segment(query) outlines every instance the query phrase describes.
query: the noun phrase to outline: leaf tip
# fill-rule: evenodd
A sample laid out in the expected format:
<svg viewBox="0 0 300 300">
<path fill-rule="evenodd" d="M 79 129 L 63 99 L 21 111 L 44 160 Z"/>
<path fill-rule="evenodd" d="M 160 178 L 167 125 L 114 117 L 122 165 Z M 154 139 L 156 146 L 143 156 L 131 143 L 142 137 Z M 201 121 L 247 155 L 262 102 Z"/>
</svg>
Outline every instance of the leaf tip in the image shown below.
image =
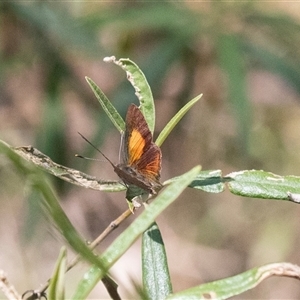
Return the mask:
<svg viewBox="0 0 300 300">
<path fill-rule="evenodd" d="M 295 203 L 300 204 L 300 194 L 295 194 L 288 191 L 287 193 L 288 197 L 289 200 Z"/>
<path fill-rule="evenodd" d="M 109 57 L 105 57 L 104 56 L 103 61 L 108 63 L 112 62 L 116 62 L 116 57 L 115 56 L 111 56 Z"/>
</svg>

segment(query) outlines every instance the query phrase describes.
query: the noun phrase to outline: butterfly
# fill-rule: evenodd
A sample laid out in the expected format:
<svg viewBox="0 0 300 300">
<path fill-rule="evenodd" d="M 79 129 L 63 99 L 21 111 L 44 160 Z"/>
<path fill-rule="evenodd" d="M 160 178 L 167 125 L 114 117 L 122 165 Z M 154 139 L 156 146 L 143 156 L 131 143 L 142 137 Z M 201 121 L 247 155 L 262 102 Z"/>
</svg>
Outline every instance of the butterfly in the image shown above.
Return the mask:
<svg viewBox="0 0 300 300">
<path fill-rule="evenodd" d="M 131 104 L 128 109 L 125 121 L 125 130 L 122 136 L 120 153 L 121 158 L 121 162 L 116 165 L 103 153 L 90 142 L 85 137 L 79 133 L 84 140 L 85 140 L 105 157 L 112 166 L 115 172 L 127 187 L 128 188 L 127 192 L 134 186 L 139 188 L 151 194 L 156 194 L 163 187 L 159 180 L 160 178 L 161 164 L 162 156 L 160 148 L 153 142 L 152 134 L 144 117 L 141 111 L 135 104 Z M 76 156 L 84 158 L 83 156 L 78 155 Z M 127 193 L 128 197 L 132 193 Z"/>
<path fill-rule="evenodd" d="M 122 137 L 121 148 L 121 162 L 115 166 L 113 163 L 114 171 L 127 186 L 133 185 L 152 194 L 156 194 L 162 188 L 162 184 L 159 182 L 160 176 L 162 155 L 160 149 L 153 141 L 152 134 L 144 117 L 141 111 L 135 104 L 131 104 L 128 109 L 125 121 L 125 131 Z"/>
</svg>

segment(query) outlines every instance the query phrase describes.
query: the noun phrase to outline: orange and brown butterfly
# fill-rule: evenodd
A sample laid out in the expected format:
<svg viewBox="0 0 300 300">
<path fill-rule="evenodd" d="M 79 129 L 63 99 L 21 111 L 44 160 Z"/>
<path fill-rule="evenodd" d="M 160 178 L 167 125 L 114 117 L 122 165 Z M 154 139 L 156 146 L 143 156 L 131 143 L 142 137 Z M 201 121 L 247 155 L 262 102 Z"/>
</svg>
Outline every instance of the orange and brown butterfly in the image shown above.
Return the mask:
<svg viewBox="0 0 300 300">
<path fill-rule="evenodd" d="M 151 194 L 156 194 L 163 187 L 159 180 L 160 179 L 161 163 L 162 156 L 160 148 L 153 142 L 152 134 L 144 117 L 141 111 L 135 104 L 131 104 L 128 109 L 125 121 L 125 131 L 122 136 L 121 151 L 121 162 L 116 165 L 103 153 L 98 149 L 83 136 L 79 133 L 82 137 L 85 140 L 105 157 L 113 167 L 115 172 L 128 188 L 137 187 Z"/>
<path fill-rule="evenodd" d="M 133 185 L 142 189 L 152 194 L 155 194 L 163 187 L 159 180 L 160 179 L 161 163 L 162 156 L 160 148 L 153 142 L 152 134 L 144 117 L 141 111 L 135 104 L 131 104 L 128 109 L 126 116 L 125 123 L 126 124 L 121 146 L 121 163 L 113 166 L 116 173 L 127 186 Z"/>
</svg>

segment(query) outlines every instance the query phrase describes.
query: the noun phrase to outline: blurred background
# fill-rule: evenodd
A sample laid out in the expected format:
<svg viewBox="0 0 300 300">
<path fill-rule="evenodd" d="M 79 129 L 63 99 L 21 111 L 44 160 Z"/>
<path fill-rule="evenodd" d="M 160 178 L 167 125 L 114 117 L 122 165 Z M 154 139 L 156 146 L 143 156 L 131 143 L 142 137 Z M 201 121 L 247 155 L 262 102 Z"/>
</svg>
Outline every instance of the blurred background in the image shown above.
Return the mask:
<svg viewBox="0 0 300 300">
<path fill-rule="evenodd" d="M 129 103 L 137 101 L 133 88 L 126 80 L 125 73 L 115 65 L 102 62 L 105 56 L 127 57 L 136 62 L 145 74 L 152 89 L 156 105 L 156 136 L 172 116 L 186 103 L 198 94 L 203 93 L 203 97 L 182 120 L 162 146 L 163 160 L 162 181 L 181 174 L 197 164 L 201 164 L 204 170 L 222 169 L 223 175 L 246 169 L 260 169 L 282 175 L 300 175 L 300 2 L 239 2 L 207 1 L 203 2 L 99 1 L 47 1 L 25 2 L 1 1 L 0 7 L 0 138 L 13 146 L 33 145 L 56 162 L 104 179 L 117 179 L 110 165 L 103 161 L 94 162 L 79 160 L 74 154 L 100 158 L 78 135 L 78 131 L 87 137 L 114 161 L 118 162 L 120 135 L 105 115 L 85 80 L 85 75 L 94 80 L 124 117 Z M 300 206 L 287 202 L 236 197 L 227 191 L 220 194 L 211 194 L 189 189 L 157 219 L 166 247 L 174 292 L 196 285 L 234 275 L 263 264 L 284 261 L 300 264 L 300 234 L 299 230 Z M 60 249 L 64 242 L 39 208 L 40 196 L 31 192 L 26 180 L 4 156 L 0 156 L 0 265 L 19 292 L 37 288 L 49 278 Z M 123 193 L 111 194 L 78 188 L 49 176 L 58 194 L 64 209 L 78 231 L 88 240 L 93 240 L 115 218 L 127 208 Z M 133 282 L 141 282 L 140 241 L 138 241 L 115 266 L 112 273 L 119 285 L 121 295 L 128 298 L 135 294 Z M 243 294 L 243 299 L 300 299 L 300 286 L 297 280 L 272 277 L 253 290 Z M 67 294 L 72 294 L 72 288 L 88 266 L 81 264 L 68 274 Z M 137 217 L 138 213 L 121 226 L 98 248 L 103 251 L 119 233 Z M 100 283 L 89 299 L 108 298 Z"/>
</svg>

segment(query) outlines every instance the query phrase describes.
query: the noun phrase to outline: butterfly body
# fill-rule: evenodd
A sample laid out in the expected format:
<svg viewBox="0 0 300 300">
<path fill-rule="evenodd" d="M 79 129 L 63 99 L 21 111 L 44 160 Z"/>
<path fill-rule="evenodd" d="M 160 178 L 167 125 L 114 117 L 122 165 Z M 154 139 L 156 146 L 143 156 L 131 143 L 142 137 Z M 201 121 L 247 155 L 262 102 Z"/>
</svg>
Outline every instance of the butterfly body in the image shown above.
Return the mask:
<svg viewBox="0 0 300 300">
<path fill-rule="evenodd" d="M 161 157 L 162 157 L 160 148 L 153 142 L 152 136 L 147 123 L 143 115 L 137 106 L 133 104 L 131 104 L 128 109 L 125 122 L 126 124 L 124 135 L 122 141 L 121 148 L 122 160 L 119 164 L 114 166 L 114 171 L 122 180 L 127 186 L 134 185 L 152 194 L 156 194 L 157 192 L 162 186 L 160 182 L 159 183 L 161 167 Z"/>
</svg>

